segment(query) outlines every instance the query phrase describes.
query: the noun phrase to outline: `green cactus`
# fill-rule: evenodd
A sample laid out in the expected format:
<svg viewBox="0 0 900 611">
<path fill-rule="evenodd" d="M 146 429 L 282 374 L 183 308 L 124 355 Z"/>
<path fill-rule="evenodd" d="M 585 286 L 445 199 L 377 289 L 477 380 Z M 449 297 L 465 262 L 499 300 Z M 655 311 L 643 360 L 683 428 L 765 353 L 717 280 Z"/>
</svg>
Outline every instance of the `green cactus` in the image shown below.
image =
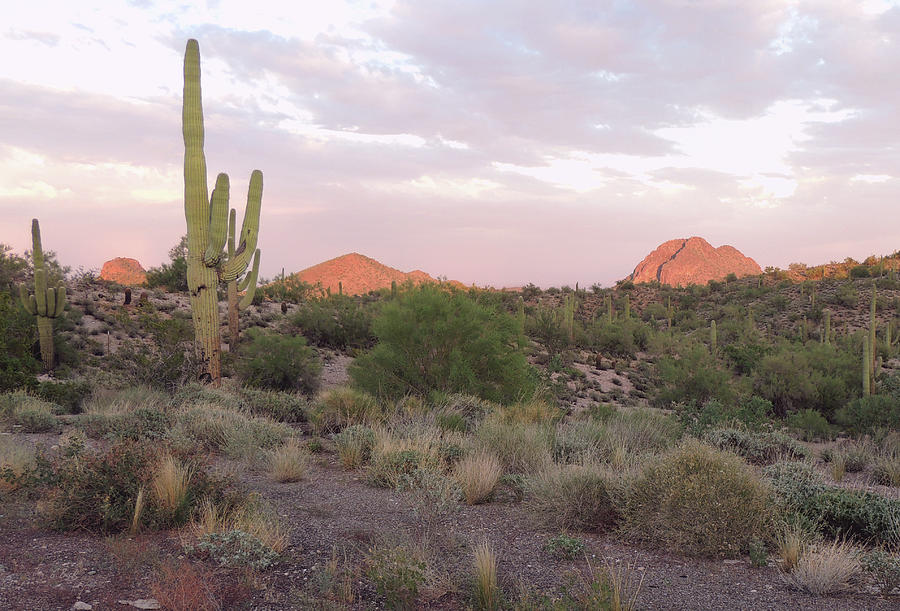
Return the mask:
<svg viewBox="0 0 900 611">
<path fill-rule="evenodd" d="M 237 247 L 223 256 L 230 221 L 229 208 L 229 180 L 227 174 L 218 174 L 211 198 L 208 194 L 205 157 L 203 149 L 204 140 L 199 43 L 193 39 L 187 42 L 184 60 L 184 90 L 182 124 L 185 150 L 184 166 L 185 197 L 184 202 L 188 236 L 187 276 L 195 335 L 195 348 L 212 384 L 218 385 L 221 377 L 220 355 L 221 345 L 219 325 L 217 286 L 220 281 L 228 283 L 235 281 L 245 272 L 252 258 L 256 259 L 255 266 L 258 270 L 258 252 L 256 248 L 262 192 L 262 173 L 257 169 L 251 173 L 247 204 Z M 250 284 L 251 273 L 241 284 Z"/>
<path fill-rule="evenodd" d="M 239 312 L 246 309 L 252 302 L 256 292 L 260 255 L 260 249 L 256 249 L 251 269 L 241 280 L 235 279 L 226 282 L 227 292 L 229 339 L 229 350 L 234 351 L 239 341 Z M 228 260 L 232 260 L 235 255 L 235 236 L 236 214 L 235 209 L 231 209 L 229 215 L 227 250 Z M 240 291 L 244 293 L 243 297 L 238 299 Z"/>
<path fill-rule="evenodd" d="M 822 342 L 825 344 L 830 344 L 831 326 L 831 314 L 830 310 L 825 310 L 824 314 L 825 316 L 823 337 L 822 338 Z"/>
<path fill-rule="evenodd" d="M 66 288 L 61 283 L 55 287 L 48 287 L 48 271 L 45 267 L 38 219 L 32 219 L 32 239 L 33 243 L 32 254 L 34 269 L 34 294 L 30 294 L 24 284 L 19 286 L 19 291 L 21 303 L 28 313 L 37 317 L 37 324 L 41 356 L 45 370 L 52 370 L 54 363 L 53 324 L 52 320 L 63 313 L 66 301 Z"/>
<path fill-rule="evenodd" d="M 615 311 L 612 296 L 608 294 L 607 301 L 607 312 L 608 322 L 611 323 L 615 320 Z"/>
<path fill-rule="evenodd" d="M 871 367 L 869 339 L 867 335 L 863 339 L 863 353 L 862 372 L 863 392 L 863 396 L 869 396 L 871 393 Z"/>
<path fill-rule="evenodd" d="M 711 353 L 715 356 L 717 349 L 717 328 L 716 321 L 712 320 L 710 324 L 710 349 Z"/>
<path fill-rule="evenodd" d="M 874 377 L 875 367 L 875 361 L 877 352 L 876 331 L 877 324 L 876 317 L 877 289 L 873 282 L 872 291 L 872 296 L 870 306 L 869 329 L 870 364 L 870 375 Z"/>
<path fill-rule="evenodd" d="M 398 297 L 398 288 L 397 283 L 394 279 L 391 282 L 391 299 L 394 300 Z"/>
</svg>

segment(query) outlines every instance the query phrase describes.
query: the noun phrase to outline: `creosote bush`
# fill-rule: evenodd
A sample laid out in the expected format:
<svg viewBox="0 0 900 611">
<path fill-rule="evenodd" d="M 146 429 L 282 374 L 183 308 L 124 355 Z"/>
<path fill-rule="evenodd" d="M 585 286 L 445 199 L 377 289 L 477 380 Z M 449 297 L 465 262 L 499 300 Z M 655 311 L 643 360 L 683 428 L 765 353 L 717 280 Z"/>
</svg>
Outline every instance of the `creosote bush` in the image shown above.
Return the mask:
<svg viewBox="0 0 900 611">
<path fill-rule="evenodd" d="M 587 531 L 603 531 L 615 526 L 620 515 L 612 491 L 615 485 L 615 477 L 601 466 L 587 462 L 582 464 L 550 465 L 527 479 L 526 488 L 526 502 L 531 510 L 549 527 Z"/>
<path fill-rule="evenodd" d="M 771 503 L 772 496 L 770 486 L 738 457 L 693 440 L 689 440 L 648 463 L 630 485 L 623 511 L 623 527 L 625 532 L 635 537 L 657 543 L 691 556 L 737 556 L 754 539 L 764 539 L 769 535 L 773 514 Z"/>
<path fill-rule="evenodd" d="M 327 433 L 339 433 L 343 428 L 356 424 L 371 425 L 379 421 L 382 415 L 381 410 L 374 397 L 364 392 L 345 387 L 338 387 L 325 392 L 311 405 L 308 417 L 315 431 L 320 434 Z"/>
<path fill-rule="evenodd" d="M 245 384 L 260 388 L 285 391 L 298 391 L 308 394 L 313 393 L 318 388 L 321 364 L 314 350 L 308 346 L 304 338 L 262 333 L 257 329 L 253 328 L 247 331 L 245 339 L 240 346 L 237 369 Z"/>
</svg>

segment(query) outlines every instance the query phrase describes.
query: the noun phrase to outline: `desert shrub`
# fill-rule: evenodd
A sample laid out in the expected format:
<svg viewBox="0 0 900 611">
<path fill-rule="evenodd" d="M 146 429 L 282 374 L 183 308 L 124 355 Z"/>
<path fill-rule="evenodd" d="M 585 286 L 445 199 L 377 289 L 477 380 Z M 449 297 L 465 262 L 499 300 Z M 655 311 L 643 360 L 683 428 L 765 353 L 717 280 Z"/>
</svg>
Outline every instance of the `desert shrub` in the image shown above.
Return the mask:
<svg viewBox="0 0 900 611">
<path fill-rule="evenodd" d="M 37 383 L 35 377 L 42 367 L 34 354 L 34 347 L 36 335 L 36 319 L 25 311 L 19 304 L 17 298 L 0 288 L 0 392 L 33 386 Z"/>
<path fill-rule="evenodd" d="M 873 433 L 882 428 L 895 429 L 900 428 L 900 402 L 895 396 L 880 394 L 853 399 L 845 408 L 838 410 L 835 414 L 836 422 L 855 434 Z"/>
<path fill-rule="evenodd" d="M 790 519 L 832 538 L 847 537 L 878 543 L 892 543 L 898 540 L 897 526 L 900 522 L 900 500 L 886 498 L 870 492 L 844 489 L 825 485 L 807 463 L 779 463 L 766 468 L 765 474 L 771 479 L 780 511 Z"/>
<path fill-rule="evenodd" d="M 188 292 L 187 277 L 187 235 L 181 237 L 180 243 L 171 248 L 169 252 L 170 262 L 164 263 L 159 267 L 150 268 L 146 275 L 146 283 L 149 288 L 165 287 L 172 292 Z"/>
<path fill-rule="evenodd" d="M 556 311 L 541 308 L 536 311 L 534 316 L 526 319 L 526 326 L 525 330 L 528 335 L 538 341 L 548 352 L 551 356 L 558 355 L 569 346 L 569 339 L 568 332 L 561 323 L 559 315 Z"/>
<path fill-rule="evenodd" d="M 34 451 L 28 446 L 6 435 L 0 435 L 0 492 L 15 490 L 27 482 L 27 477 L 34 464 Z"/>
<path fill-rule="evenodd" d="M 725 404 L 715 399 L 711 399 L 701 405 L 694 402 L 674 404 L 674 408 L 677 419 L 688 433 L 697 437 L 702 437 L 709 429 L 724 426 L 737 425 L 751 430 L 759 428 L 765 423 L 769 422 L 773 409 L 771 402 L 756 396 L 752 396 L 736 404 Z"/>
<path fill-rule="evenodd" d="M 619 516 L 619 512 L 610 493 L 613 477 L 598 466 L 590 463 L 549 466 L 527 479 L 526 490 L 526 501 L 531 509 L 548 526 L 553 528 L 592 531 L 602 531 L 614 526 Z"/>
<path fill-rule="evenodd" d="M 497 406 L 478 397 L 457 393 L 437 397 L 435 410 L 437 423 L 442 429 L 460 432 L 468 432 L 474 430 L 487 414 L 495 410 Z"/>
<path fill-rule="evenodd" d="M 237 368 L 241 377 L 245 384 L 261 388 L 284 391 L 298 391 L 310 394 L 318 388 L 321 364 L 314 350 L 307 345 L 305 338 L 263 333 L 254 327 L 245 333 L 246 341 L 240 345 Z"/>
<path fill-rule="evenodd" d="M 374 584 L 379 595 L 385 598 L 386 607 L 392 609 L 412 609 L 420 588 L 425 584 L 427 564 L 404 546 L 373 546 L 366 555 L 366 575 Z"/>
<path fill-rule="evenodd" d="M 766 537 L 772 522 L 771 491 L 769 485 L 738 457 L 690 439 L 647 464 L 629 487 L 623 514 L 624 531 L 641 539 L 650 540 L 690 555 L 709 556 L 735 556 L 753 540 Z"/>
<path fill-rule="evenodd" d="M 435 390 L 446 393 L 462 392 L 505 404 L 532 394 L 536 385 L 536 376 L 518 347 L 519 325 L 510 315 L 481 306 L 463 293 L 448 293 L 437 287 L 425 285 L 405 293 L 396 301 L 388 302 L 373 323 L 373 331 L 378 339 L 377 346 L 351 364 L 350 375 L 356 386 L 376 396 L 395 399 L 410 393 L 425 396 Z"/>
<path fill-rule="evenodd" d="M 124 340 L 116 352 L 108 358 L 120 381 L 126 385 L 147 386 L 163 391 L 172 392 L 190 381 L 198 378 L 201 366 L 194 352 L 192 343 L 193 335 L 190 320 L 179 318 L 164 319 L 153 313 L 140 314 L 141 325 L 149 332 L 150 341 L 136 340 Z"/>
<path fill-rule="evenodd" d="M 646 348 L 649 335 L 649 328 L 638 320 L 623 320 L 610 323 L 604 316 L 597 319 L 589 330 L 589 341 L 591 348 L 605 355 L 611 355 L 621 357 L 634 357 L 635 353 Z"/>
<path fill-rule="evenodd" d="M 896 487 L 900 487 L 900 457 L 892 456 L 882 456 L 875 459 L 874 467 L 872 473 L 872 479 L 877 484 Z"/>
<path fill-rule="evenodd" d="M 798 433 L 803 441 L 829 440 L 833 438 L 833 433 L 832 428 L 825 417 L 815 410 L 808 409 L 791 414 L 786 420 L 786 424 Z"/>
<path fill-rule="evenodd" d="M 251 413 L 273 419 L 280 422 L 295 423 L 306 421 L 306 416 L 309 405 L 307 399 L 300 394 L 251 388 L 242 388 L 240 394 L 241 404 Z"/>
<path fill-rule="evenodd" d="M 88 381 L 45 381 L 39 383 L 34 393 L 43 400 L 60 406 L 68 413 L 79 413 L 85 400 L 91 395 L 92 387 Z"/>
<path fill-rule="evenodd" d="M 875 549 L 864 555 L 862 559 L 862 569 L 871 576 L 879 587 L 882 595 L 888 595 L 895 589 L 900 588 L 900 555 L 881 549 Z"/>
<path fill-rule="evenodd" d="M 330 390 L 323 394 L 311 405 L 308 417 L 313 427 L 319 434 L 326 433 L 338 433 L 345 427 L 355 424 L 373 424 L 381 418 L 381 411 L 379 405 L 371 395 L 354 389 L 343 387 L 339 387 Z"/>
<path fill-rule="evenodd" d="M 580 557 L 583 553 L 585 549 L 584 543 L 579 539 L 564 533 L 553 537 L 548 540 L 544 548 L 552 557 L 559 559 L 574 560 Z"/>
<path fill-rule="evenodd" d="M 38 459 L 39 481 L 45 485 L 45 493 L 39 504 L 40 517 L 52 528 L 59 530 L 88 530 L 104 532 L 121 532 L 131 527 L 139 490 L 152 488 L 159 461 L 159 448 L 145 443 L 120 442 L 103 451 L 76 450 Z M 194 501 L 202 496 L 220 494 L 223 483 L 208 477 L 203 469 L 196 469 L 191 472 L 187 486 L 185 508 L 178 512 L 160 510 L 144 512 L 141 520 L 145 523 L 165 525 L 181 522 L 187 516 Z"/>
<path fill-rule="evenodd" d="M 714 429 L 707 432 L 704 439 L 711 444 L 721 449 L 733 452 L 745 458 L 748 462 L 759 465 L 770 464 L 780 459 L 790 460 L 807 458 L 810 454 L 807 448 L 790 437 L 782 433 L 773 431 L 761 432 L 753 432 L 732 428 L 725 429 Z"/>
<path fill-rule="evenodd" d="M 417 431 L 405 432 L 380 429 L 377 433 L 368 468 L 368 479 L 374 486 L 397 488 L 403 480 L 418 470 L 433 469 L 443 467 L 439 449 L 439 437 L 425 432 Z"/>
<path fill-rule="evenodd" d="M 368 348 L 373 342 L 374 338 L 371 331 L 372 317 L 370 312 L 356 300 L 347 296 L 333 295 L 325 299 L 303 303 L 290 320 L 313 345 L 343 350 L 350 348 Z"/>
<path fill-rule="evenodd" d="M 254 535 L 240 530 L 231 530 L 223 533 L 215 532 L 202 535 L 196 544 L 187 547 L 188 553 L 210 559 L 223 567 L 247 567 L 259 570 L 269 568 L 277 559 L 278 554 Z"/>
<path fill-rule="evenodd" d="M 847 588 L 851 579 L 861 571 L 859 552 L 850 544 L 844 541 L 832 541 L 834 542 L 813 545 L 800 557 L 796 565 L 788 576 L 788 580 L 797 588 L 815 595 L 824 595 L 840 591 Z"/>
<path fill-rule="evenodd" d="M 532 473 L 538 471 L 552 461 L 551 448 L 553 431 L 545 425 L 507 424 L 490 419 L 482 423 L 476 433 L 477 444 L 481 447 L 497 456 L 507 472 L 514 473 Z"/>
<path fill-rule="evenodd" d="M 467 504 L 472 505 L 482 503 L 491 498 L 502 474 L 502 466 L 497 457 L 486 452 L 477 452 L 464 457 L 455 464 L 453 474 L 462 489 L 463 496 Z"/>
<path fill-rule="evenodd" d="M 184 437 L 209 449 L 220 451 L 231 457 L 242 458 L 255 456 L 258 451 L 275 447 L 291 434 L 291 428 L 285 424 L 273 421 L 266 418 L 249 416 L 237 411 L 202 404 L 183 410 L 177 415 L 175 435 Z"/>
<path fill-rule="evenodd" d="M 659 360 L 658 367 L 662 385 L 653 401 L 656 406 L 667 407 L 676 402 L 692 402 L 701 405 L 711 399 L 717 399 L 725 403 L 732 402 L 734 395 L 729 372 L 719 368 L 705 346 L 697 345 L 687 350 L 680 358 L 664 357 Z"/>
<path fill-rule="evenodd" d="M 361 466 L 370 459 L 375 440 L 375 432 L 370 428 L 363 425 L 351 425 L 343 429 L 340 433 L 333 435 L 333 438 L 339 458 L 344 468 L 351 469 Z"/>
<path fill-rule="evenodd" d="M 115 440 L 159 440 L 165 438 L 174 421 L 173 417 L 168 413 L 156 407 L 138 407 L 130 411 L 105 413 L 101 412 L 92 412 L 84 414 L 79 421 L 79 426 L 90 438 L 109 438 Z"/>
</svg>

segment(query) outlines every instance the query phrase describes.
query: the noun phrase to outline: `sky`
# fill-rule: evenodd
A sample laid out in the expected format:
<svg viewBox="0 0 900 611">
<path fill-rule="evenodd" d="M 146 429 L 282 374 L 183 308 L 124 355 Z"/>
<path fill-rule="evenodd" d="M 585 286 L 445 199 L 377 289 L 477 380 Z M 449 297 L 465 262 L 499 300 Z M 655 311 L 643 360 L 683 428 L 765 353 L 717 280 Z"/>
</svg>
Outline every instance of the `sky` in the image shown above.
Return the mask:
<svg viewBox="0 0 900 611">
<path fill-rule="evenodd" d="M 209 188 L 220 171 L 231 178 L 231 203 L 241 219 L 251 170 L 263 170 L 264 188 L 259 241 L 262 277 L 296 271 L 345 253 L 358 252 L 404 271 L 415 269 L 469 284 L 507 286 L 609 285 L 628 275 L 643 257 L 665 240 L 701 235 L 715 246 L 731 244 L 766 268 L 891 254 L 900 248 L 900 1 L 662 0 L 631 1 L 397 0 L 123 2 L 31 0 L 5 7 L 0 37 L 0 240 L 20 253 L 30 246 L 30 218 L 40 218 L 44 246 L 73 268 L 97 269 L 114 256 L 134 257 L 147 267 L 161 264 L 186 230 L 183 207 L 182 62 L 187 39 L 200 41 Z"/>
</svg>

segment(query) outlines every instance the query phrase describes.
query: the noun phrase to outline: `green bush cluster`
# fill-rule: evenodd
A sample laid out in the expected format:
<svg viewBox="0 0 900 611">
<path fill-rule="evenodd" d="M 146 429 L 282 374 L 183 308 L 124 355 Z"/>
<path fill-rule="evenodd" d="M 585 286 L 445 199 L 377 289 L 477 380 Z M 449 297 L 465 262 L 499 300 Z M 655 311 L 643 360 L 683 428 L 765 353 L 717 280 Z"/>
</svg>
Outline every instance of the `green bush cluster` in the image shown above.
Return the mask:
<svg viewBox="0 0 900 611">
<path fill-rule="evenodd" d="M 806 447 L 787 435 L 775 431 L 755 432 L 732 428 L 709 430 L 703 438 L 712 445 L 724 450 L 730 451 L 744 458 L 750 463 L 758 465 L 767 465 L 781 459 L 786 460 L 801 460 L 809 457 L 810 453 Z"/>
<path fill-rule="evenodd" d="M 351 348 L 369 348 L 374 340 L 371 329 L 372 317 L 371 312 L 354 298 L 341 295 L 332 295 L 324 299 L 303 303 L 292 317 L 291 322 L 308 341 L 317 346 L 343 350 Z"/>
<path fill-rule="evenodd" d="M 297 391 L 309 394 L 314 393 L 318 387 L 321 364 L 314 350 L 307 345 L 305 338 L 263 333 L 257 329 L 250 329 L 245 335 L 245 340 L 240 346 L 237 369 L 244 383 L 250 386 L 267 389 L 285 391 Z"/>
</svg>

